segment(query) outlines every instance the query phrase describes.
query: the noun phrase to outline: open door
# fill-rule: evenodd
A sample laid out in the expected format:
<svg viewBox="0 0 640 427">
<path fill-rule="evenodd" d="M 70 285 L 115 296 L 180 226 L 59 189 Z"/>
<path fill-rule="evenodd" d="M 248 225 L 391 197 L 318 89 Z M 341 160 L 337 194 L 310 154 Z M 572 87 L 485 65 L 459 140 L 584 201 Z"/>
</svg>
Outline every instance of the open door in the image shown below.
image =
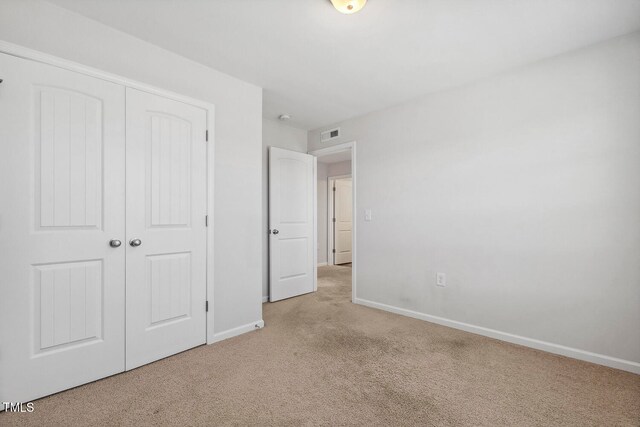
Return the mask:
<svg viewBox="0 0 640 427">
<path fill-rule="evenodd" d="M 269 156 L 269 229 L 270 275 L 269 298 L 271 302 L 307 293 L 314 291 L 315 273 L 315 216 L 314 189 L 316 158 L 307 154 L 270 147 Z"/>
<path fill-rule="evenodd" d="M 344 178 L 340 179 L 335 179 L 334 185 L 334 264 L 343 264 L 352 262 L 352 182 L 351 178 Z"/>
</svg>

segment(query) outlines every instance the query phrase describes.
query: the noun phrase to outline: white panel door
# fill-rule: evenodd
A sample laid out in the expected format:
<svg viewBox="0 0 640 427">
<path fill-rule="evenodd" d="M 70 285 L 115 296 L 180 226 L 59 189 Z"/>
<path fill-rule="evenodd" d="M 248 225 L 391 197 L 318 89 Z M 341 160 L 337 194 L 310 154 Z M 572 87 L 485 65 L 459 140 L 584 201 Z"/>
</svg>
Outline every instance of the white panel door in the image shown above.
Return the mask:
<svg viewBox="0 0 640 427">
<path fill-rule="evenodd" d="M 126 92 L 127 198 L 126 224 L 127 228 L 126 345 L 126 368 L 130 369 L 199 345 L 206 342 L 206 236 L 205 216 L 207 212 L 207 144 L 205 138 L 207 111 L 197 107 L 144 92 L 128 88 Z"/>
<path fill-rule="evenodd" d="M 315 291 L 314 290 L 315 267 L 314 262 L 314 188 L 316 157 L 307 154 L 271 147 L 269 159 L 269 180 L 270 266 L 270 301 L 275 301 Z"/>
<path fill-rule="evenodd" d="M 27 401 L 124 371 L 125 223 L 125 133 L 124 124 L 125 91 L 121 86 L 47 65 L 0 54 L 0 133 L 0 401 Z M 123 241 L 121 247 L 110 247 L 111 239 Z"/>
<path fill-rule="evenodd" d="M 334 264 L 343 264 L 352 262 L 352 182 L 351 178 L 344 178 L 342 179 L 336 179 L 334 184 L 335 188 L 334 195 L 334 246 L 335 250 L 334 259 Z"/>
</svg>

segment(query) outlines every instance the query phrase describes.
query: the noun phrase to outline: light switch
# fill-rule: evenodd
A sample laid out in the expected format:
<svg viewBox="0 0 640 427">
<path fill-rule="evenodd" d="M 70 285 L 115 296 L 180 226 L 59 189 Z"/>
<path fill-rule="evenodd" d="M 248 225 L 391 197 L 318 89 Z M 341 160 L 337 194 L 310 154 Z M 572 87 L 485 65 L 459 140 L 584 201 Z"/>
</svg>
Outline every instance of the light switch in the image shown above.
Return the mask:
<svg viewBox="0 0 640 427">
<path fill-rule="evenodd" d="M 366 209 L 365 212 L 365 221 L 372 221 L 372 213 L 371 209 Z"/>
</svg>

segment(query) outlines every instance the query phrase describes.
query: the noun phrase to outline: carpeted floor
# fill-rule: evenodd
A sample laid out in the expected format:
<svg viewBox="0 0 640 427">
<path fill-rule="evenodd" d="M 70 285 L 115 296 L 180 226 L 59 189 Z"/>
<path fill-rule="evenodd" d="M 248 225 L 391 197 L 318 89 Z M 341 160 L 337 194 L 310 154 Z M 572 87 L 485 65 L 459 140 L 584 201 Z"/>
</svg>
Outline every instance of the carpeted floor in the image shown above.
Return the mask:
<svg viewBox="0 0 640 427">
<path fill-rule="evenodd" d="M 350 267 L 321 267 L 319 271 L 319 292 L 263 306 L 266 328 L 210 346 L 203 346 L 134 370 L 36 401 L 34 414 L 0 413 L 0 425 L 66 426 L 237 425 L 430 425 L 543 426 L 552 425 L 640 426 L 640 376 L 530 349 L 356 305 L 350 303 Z"/>
</svg>

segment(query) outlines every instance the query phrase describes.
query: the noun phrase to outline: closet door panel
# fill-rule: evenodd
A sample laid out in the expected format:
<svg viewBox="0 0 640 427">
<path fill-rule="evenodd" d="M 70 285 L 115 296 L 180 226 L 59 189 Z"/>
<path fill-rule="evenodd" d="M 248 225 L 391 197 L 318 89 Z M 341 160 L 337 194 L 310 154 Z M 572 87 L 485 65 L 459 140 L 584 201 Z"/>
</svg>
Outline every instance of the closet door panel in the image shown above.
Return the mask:
<svg viewBox="0 0 640 427">
<path fill-rule="evenodd" d="M 110 247 L 111 239 L 125 239 L 124 151 L 125 89 L 119 85 L 40 63 L 0 54 L 0 131 L 0 320 L 0 401 L 27 401 L 124 371 L 124 343 L 125 249 Z"/>
<path fill-rule="evenodd" d="M 202 344 L 206 342 L 206 230 L 205 226 L 207 173 L 206 168 L 207 149 L 205 137 L 207 112 L 201 108 L 130 88 L 127 91 L 127 318 L 127 347 L 126 366 L 130 369 Z"/>
</svg>

